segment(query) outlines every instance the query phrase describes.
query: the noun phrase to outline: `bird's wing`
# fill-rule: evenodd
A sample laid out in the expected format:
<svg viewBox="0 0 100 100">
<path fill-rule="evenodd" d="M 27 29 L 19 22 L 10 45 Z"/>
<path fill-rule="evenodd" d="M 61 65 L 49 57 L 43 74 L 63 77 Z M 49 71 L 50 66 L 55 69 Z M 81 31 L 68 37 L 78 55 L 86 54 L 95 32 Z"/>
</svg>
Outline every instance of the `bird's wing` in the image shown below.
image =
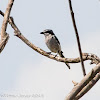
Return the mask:
<svg viewBox="0 0 100 100">
<path fill-rule="evenodd" d="M 57 37 L 55 36 L 56 41 L 59 43 L 60 46 L 60 43 Z"/>
</svg>

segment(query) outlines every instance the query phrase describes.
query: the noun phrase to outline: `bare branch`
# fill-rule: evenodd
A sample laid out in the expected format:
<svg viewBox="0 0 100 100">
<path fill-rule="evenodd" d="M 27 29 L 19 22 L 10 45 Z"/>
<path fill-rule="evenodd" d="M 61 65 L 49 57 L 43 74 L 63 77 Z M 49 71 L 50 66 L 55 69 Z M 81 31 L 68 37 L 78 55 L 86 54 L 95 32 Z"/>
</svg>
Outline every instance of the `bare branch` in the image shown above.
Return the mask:
<svg viewBox="0 0 100 100">
<path fill-rule="evenodd" d="M 80 61 L 80 57 L 76 58 L 63 58 L 50 54 L 49 54 L 45 51 L 41 49 L 38 47 L 37 47 L 33 44 L 27 39 L 24 37 L 18 28 L 15 24 L 13 18 L 11 17 L 10 16 L 9 20 L 8 20 L 10 25 L 11 25 L 15 32 L 15 35 L 18 37 L 26 44 L 34 50 L 39 53 L 47 57 L 55 60 L 60 62 L 73 63 L 79 63 Z M 96 64 L 100 63 L 100 61 L 99 57 L 98 57 L 94 54 L 88 53 L 84 53 L 82 54 L 83 60 L 83 61 L 90 60 L 92 60 L 90 61 L 94 63 L 92 64 Z M 3 17 L 4 15 L 4 14 L 0 9 L 0 13 Z"/>
<path fill-rule="evenodd" d="M 69 4 L 70 10 L 71 15 L 74 28 L 76 35 L 78 46 L 80 56 L 81 62 L 83 73 L 84 77 L 86 74 L 86 73 L 83 60 L 82 55 L 82 53 L 80 41 L 77 28 L 76 24 L 73 10 L 71 2 L 71 0 L 69 0 Z"/>
<path fill-rule="evenodd" d="M 9 17 L 11 10 L 14 0 L 9 0 L 8 5 L 6 9 L 4 17 L 2 26 L 1 31 L 1 38 L 4 38 L 6 34 L 7 25 Z"/>
<path fill-rule="evenodd" d="M 0 53 L 1 53 L 5 46 L 9 38 L 9 35 L 6 33 L 7 25 L 9 18 L 9 17 L 11 10 L 14 0 L 9 0 L 5 13 L 2 25 L 1 30 L 1 34 L 0 47 Z"/>
<path fill-rule="evenodd" d="M 5 37 L 6 38 L 2 38 L 4 39 L 0 41 L 0 53 L 1 53 L 8 41 L 9 37 L 8 33 Z"/>
<path fill-rule="evenodd" d="M 78 100 L 79 99 L 91 89 L 96 83 L 100 78 L 100 71 L 87 85 L 81 90 L 75 98 L 75 100 Z"/>
<path fill-rule="evenodd" d="M 74 100 L 74 99 L 79 92 L 92 80 L 95 76 L 96 74 L 100 72 L 100 62 L 96 67 L 92 69 L 92 71 L 87 74 L 81 81 L 78 85 L 75 86 L 66 98 L 66 100 Z"/>
</svg>

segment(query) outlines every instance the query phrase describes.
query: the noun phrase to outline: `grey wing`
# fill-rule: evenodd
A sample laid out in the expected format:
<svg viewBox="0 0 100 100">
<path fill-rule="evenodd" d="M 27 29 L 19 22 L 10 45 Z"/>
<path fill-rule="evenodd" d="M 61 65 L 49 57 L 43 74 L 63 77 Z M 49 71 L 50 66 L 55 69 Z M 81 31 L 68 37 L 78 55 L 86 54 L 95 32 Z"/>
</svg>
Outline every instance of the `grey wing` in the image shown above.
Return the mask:
<svg viewBox="0 0 100 100">
<path fill-rule="evenodd" d="M 60 43 L 57 37 L 55 35 L 55 38 L 58 44 L 60 45 Z"/>
<path fill-rule="evenodd" d="M 55 36 L 54 35 L 57 45 L 58 43 L 57 47 L 58 45 L 58 55 L 60 51 L 61 53 L 61 46 L 59 41 L 57 37 Z"/>
</svg>

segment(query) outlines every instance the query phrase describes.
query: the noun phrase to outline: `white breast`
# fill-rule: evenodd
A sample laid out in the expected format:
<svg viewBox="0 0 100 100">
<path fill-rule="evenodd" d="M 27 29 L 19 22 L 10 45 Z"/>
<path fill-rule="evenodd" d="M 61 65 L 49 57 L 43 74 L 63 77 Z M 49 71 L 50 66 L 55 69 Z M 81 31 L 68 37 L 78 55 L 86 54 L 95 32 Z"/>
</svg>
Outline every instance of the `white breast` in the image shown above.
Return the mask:
<svg viewBox="0 0 100 100">
<path fill-rule="evenodd" d="M 59 52 L 57 51 L 61 51 L 61 48 L 60 44 L 58 44 L 54 36 L 55 35 L 51 35 L 51 34 L 47 36 L 45 36 L 45 41 L 47 46 L 52 52 L 57 53 Z"/>
</svg>

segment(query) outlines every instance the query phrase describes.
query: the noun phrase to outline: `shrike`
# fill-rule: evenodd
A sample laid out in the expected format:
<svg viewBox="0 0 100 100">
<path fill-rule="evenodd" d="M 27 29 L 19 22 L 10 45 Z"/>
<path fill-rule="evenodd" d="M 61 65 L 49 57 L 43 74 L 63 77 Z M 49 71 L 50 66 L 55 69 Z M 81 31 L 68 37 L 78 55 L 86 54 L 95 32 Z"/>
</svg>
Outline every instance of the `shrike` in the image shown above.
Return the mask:
<svg viewBox="0 0 100 100">
<path fill-rule="evenodd" d="M 59 54 L 60 57 L 65 58 L 61 49 L 61 47 L 60 43 L 58 39 L 55 35 L 52 30 L 48 29 L 45 30 L 39 34 L 44 34 L 45 38 L 45 42 L 47 46 L 50 50 L 52 52 Z M 70 70 L 70 67 L 68 63 L 65 63 L 68 67 Z"/>
</svg>

